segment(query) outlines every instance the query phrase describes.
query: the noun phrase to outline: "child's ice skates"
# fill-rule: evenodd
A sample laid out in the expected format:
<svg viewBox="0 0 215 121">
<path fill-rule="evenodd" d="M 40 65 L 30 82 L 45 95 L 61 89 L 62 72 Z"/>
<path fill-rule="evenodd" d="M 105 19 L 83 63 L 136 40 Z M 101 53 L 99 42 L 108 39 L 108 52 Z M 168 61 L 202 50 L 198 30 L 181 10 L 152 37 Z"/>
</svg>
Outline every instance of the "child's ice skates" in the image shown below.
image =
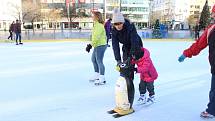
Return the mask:
<svg viewBox="0 0 215 121">
<path fill-rule="evenodd" d="M 138 100 L 137 101 L 138 104 L 145 104 L 147 101 L 145 94 L 140 94 L 140 96 Z"/>
</svg>

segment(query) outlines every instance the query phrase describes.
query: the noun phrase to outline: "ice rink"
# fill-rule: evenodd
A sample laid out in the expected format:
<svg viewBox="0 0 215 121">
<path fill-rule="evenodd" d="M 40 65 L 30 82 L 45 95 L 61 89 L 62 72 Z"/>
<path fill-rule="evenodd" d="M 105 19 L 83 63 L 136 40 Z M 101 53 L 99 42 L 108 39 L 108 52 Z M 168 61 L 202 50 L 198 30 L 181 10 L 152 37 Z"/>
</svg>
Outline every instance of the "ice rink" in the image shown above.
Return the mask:
<svg viewBox="0 0 215 121">
<path fill-rule="evenodd" d="M 119 75 L 115 68 L 116 63 L 114 59 L 113 52 L 111 47 L 107 48 L 105 53 L 104 62 L 106 69 L 105 77 L 107 81 L 107 85 L 97 86 L 87 80 L 93 75 L 93 68 L 91 60 L 92 49 L 90 53 L 85 52 L 86 42 L 71 42 L 37 43 L 26 43 L 18 46 L 13 43 L 0 43 L 0 121 L 116 121 L 202 121 L 206 121 L 199 117 L 200 112 L 204 110 L 208 102 L 208 97 L 211 79 L 210 68 L 208 60 L 208 48 L 202 51 L 199 56 L 194 57 L 191 59 L 185 59 L 184 63 L 179 63 L 177 60 L 182 53 L 192 42 L 179 42 L 143 41 L 144 47 L 148 49 L 151 53 L 151 57 L 158 72 L 159 76 L 155 83 L 156 103 L 150 106 L 138 105 L 136 102 L 139 97 L 139 92 L 138 88 L 139 80 L 139 76 L 137 73 L 134 80 L 135 88 L 134 113 L 130 115 L 115 119 L 110 115 L 105 112 L 115 107 L 114 94 L 115 83 Z"/>
</svg>

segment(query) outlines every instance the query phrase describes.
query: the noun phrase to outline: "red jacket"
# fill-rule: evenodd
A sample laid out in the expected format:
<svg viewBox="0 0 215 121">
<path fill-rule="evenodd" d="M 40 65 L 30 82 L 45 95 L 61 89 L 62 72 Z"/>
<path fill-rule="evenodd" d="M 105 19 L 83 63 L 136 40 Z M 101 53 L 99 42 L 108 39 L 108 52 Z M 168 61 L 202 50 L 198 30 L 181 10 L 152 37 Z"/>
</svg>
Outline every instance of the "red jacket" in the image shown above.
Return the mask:
<svg viewBox="0 0 215 121">
<path fill-rule="evenodd" d="M 214 75 L 215 73 L 215 35 L 214 37 L 215 33 L 215 24 L 212 24 L 208 26 L 200 37 L 200 38 L 196 40 L 196 42 L 191 45 L 188 49 L 184 50 L 183 55 L 185 55 L 187 57 L 192 58 L 190 57 L 195 56 L 199 54 L 201 50 L 202 50 L 207 47 L 208 44 L 209 46 L 209 60 L 211 67 L 211 71 Z"/>
<path fill-rule="evenodd" d="M 133 61 L 135 60 L 131 61 L 136 64 L 137 64 L 137 73 L 140 73 L 140 77 L 142 81 L 151 82 L 152 82 L 157 79 L 158 75 L 158 74 L 154 66 L 150 57 L 150 53 L 149 52 L 146 48 L 142 48 L 142 51 L 144 51 L 144 56 L 137 61 Z"/>
</svg>

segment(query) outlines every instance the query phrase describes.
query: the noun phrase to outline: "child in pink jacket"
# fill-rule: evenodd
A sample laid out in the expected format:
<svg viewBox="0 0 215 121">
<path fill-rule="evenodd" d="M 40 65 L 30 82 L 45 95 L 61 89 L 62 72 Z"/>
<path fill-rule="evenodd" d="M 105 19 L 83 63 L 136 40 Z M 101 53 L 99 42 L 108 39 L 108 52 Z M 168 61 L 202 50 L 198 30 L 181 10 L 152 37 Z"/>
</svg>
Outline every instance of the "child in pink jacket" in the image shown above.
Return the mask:
<svg viewBox="0 0 215 121">
<path fill-rule="evenodd" d="M 140 81 L 139 86 L 140 98 L 138 99 L 138 103 L 141 104 L 145 104 L 147 102 L 154 102 L 155 100 L 154 94 L 155 96 L 154 87 L 154 81 L 157 79 L 158 75 L 157 71 L 156 70 L 150 57 L 150 55 L 149 51 L 145 48 L 141 48 L 141 51 L 140 49 L 136 49 L 132 55 L 133 61 L 132 59 L 132 63 L 137 65 L 137 68 L 134 68 L 134 70 L 136 73 L 140 73 Z M 149 95 L 148 99 L 146 101 L 146 91 L 148 91 Z"/>
</svg>

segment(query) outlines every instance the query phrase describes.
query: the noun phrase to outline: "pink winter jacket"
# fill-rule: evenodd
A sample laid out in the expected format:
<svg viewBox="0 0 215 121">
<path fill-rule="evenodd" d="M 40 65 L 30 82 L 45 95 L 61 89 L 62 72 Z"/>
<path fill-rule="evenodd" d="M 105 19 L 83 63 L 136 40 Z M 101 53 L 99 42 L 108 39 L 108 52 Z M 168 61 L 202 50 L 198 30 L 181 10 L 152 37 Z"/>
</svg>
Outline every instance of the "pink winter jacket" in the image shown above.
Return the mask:
<svg viewBox="0 0 215 121">
<path fill-rule="evenodd" d="M 140 79 L 146 82 L 152 82 L 157 79 L 158 75 L 158 74 L 154 66 L 150 57 L 150 55 L 149 51 L 145 48 L 141 48 L 142 50 L 143 52 L 144 50 L 144 56 L 137 61 L 132 60 L 133 62 L 133 63 L 137 64 L 137 73 L 140 73 Z"/>
</svg>

